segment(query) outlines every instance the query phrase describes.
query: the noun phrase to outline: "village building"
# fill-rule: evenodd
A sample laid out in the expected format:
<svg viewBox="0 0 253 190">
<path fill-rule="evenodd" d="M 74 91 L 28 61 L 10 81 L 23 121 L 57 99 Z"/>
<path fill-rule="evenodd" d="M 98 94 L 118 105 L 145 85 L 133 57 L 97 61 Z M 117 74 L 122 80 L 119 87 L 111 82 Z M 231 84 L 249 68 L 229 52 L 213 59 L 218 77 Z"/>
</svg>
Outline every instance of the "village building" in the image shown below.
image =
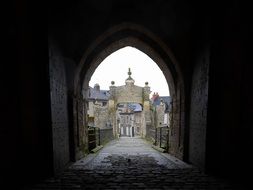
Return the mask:
<svg viewBox="0 0 253 190">
<path fill-rule="evenodd" d="M 108 104 L 109 94 L 108 90 L 101 90 L 99 84 L 95 84 L 94 87 L 95 88 L 89 87 L 87 98 L 87 108 L 88 106 L 87 115 L 88 127 L 95 127 L 102 128 L 106 128 L 110 126 L 110 124 L 108 121 Z"/>
<path fill-rule="evenodd" d="M 154 129 L 160 127 L 169 127 L 170 123 L 171 97 L 169 96 L 161 96 L 160 97 L 158 93 L 154 93 L 150 100 L 149 98 L 150 90 L 147 81 L 144 87 L 141 87 L 134 85 L 135 81 L 131 76 L 131 71 L 129 68 L 128 77 L 125 81 L 125 85 L 121 86 L 116 86 L 114 81 L 111 82 L 110 90 L 101 90 L 99 84 L 95 84 L 94 88 L 90 87 L 89 88 L 87 101 L 88 109 L 87 115 L 88 127 L 96 127 L 102 129 L 113 128 L 114 136 L 117 137 L 122 136 L 126 136 L 130 137 L 139 136 L 146 137 L 147 125 Z"/>
<path fill-rule="evenodd" d="M 128 103 L 126 104 L 122 104 L 118 105 L 118 110 L 117 108 L 118 115 L 117 113 L 118 118 L 117 121 L 118 121 L 119 131 L 119 136 L 128 136 L 132 137 L 141 135 L 140 134 L 140 130 L 142 125 L 142 107 L 140 104 L 132 103 Z"/>
<path fill-rule="evenodd" d="M 131 76 L 131 71 L 129 68 L 128 77 L 125 81 L 125 85 L 121 86 L 116 86 L 114 81 L 111 82 L 110 90 L 101 90 L 99 84 L 95 84 L 94 88 L 90 87 L 89 88 L 87 96 L 87 104 L 88 110 L 86 115 L 88 123 L 88 127 L 96 127 L 101 129 L 106 128 L 113 128 L 113 134 L 115 137 L 122 136 L 127 136 L 132 137 L 138 135 L 145 137 L 146 133 L 146 125 L 151 124 L 150 99 L 149 100 L 150 88 L 146 82 L 144 87 L 134 85 L 135 81 Z"/>
<path fill-rule="evenodd" d="M 170 96 L 158 96 L 160 95 L 156 92 L 154 92 L 151 98 L 151 103 L 154 116 L 155 119 L 154 124 L 157 127 L 168 127 L 170 126 L 171 114 L 171 105 L 172 101 Z"/>
</svg>

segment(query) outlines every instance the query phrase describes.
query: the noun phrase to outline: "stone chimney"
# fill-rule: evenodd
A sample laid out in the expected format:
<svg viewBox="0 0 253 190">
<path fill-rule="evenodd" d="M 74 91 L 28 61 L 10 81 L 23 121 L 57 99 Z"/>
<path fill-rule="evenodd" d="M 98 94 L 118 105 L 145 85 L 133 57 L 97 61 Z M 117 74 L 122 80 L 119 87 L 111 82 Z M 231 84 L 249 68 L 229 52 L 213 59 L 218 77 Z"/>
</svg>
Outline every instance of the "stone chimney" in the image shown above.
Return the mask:
<svg viewBox="0 0 253 190">
<path fill-rule="evenodd" d="M 100 85 L 96 83 L 94 86 L 94 90 L 98 91 L 99 93 L 100 89 Z"/>
</svg>

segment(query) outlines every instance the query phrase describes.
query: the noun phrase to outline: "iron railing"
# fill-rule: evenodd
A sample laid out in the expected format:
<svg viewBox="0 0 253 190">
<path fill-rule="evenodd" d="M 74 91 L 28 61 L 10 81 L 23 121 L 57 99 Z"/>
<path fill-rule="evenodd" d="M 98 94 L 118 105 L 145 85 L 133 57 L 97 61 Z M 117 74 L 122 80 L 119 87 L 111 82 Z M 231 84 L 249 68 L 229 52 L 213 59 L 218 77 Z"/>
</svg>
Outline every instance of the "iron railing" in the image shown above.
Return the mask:
<svg viewBox="0 0 253 190">
<path fill-rule="evenodd" d="M 97 129 L 97 127 L 89 127 L 88 130 L 88 147 L 89 153 L 92 149 L 96 148 L 97 144 L 97 135 L 96 131 L 99 131 L 95 129 Z"/>
<path fill-rule="evenodd" d="M 169 135 L 167 134 L 169 134 L 169 130 L 168 126 L 162 126 L 164 127 L 159 127 L 155 129 L 155 145 L 167 150 L 168 148 Z"/>
<path fill-rule="evenodd" d="M 103 145 L 111 140 L 113 140 L 113 129 L 111 128 L 107 128 L 101 129 L 97 127 L 89 127 L 88 130 L 88 148 L 89 152 L 93 149 L 97 147 L 98 146 Z"/>
</svg>

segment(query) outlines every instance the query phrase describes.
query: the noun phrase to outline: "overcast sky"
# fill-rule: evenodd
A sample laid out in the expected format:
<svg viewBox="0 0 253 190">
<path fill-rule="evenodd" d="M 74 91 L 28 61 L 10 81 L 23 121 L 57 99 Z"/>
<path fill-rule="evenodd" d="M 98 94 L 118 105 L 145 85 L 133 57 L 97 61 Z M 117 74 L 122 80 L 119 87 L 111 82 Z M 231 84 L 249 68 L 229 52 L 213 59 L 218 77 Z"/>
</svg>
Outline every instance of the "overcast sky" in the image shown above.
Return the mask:
<svg viewBox="0 0 253 190">
<path fill-rule="evenodd" d="M 100 85 L 100 89 L 105 90 L 109 90 L 109 86 L 111 85 L 111 81 L 115 81 L 115 86 L 125 85 L 125 81 L 128 76 L 127 72 L 129 67 L 130 69 L 131 67 L 132 77 L 135 81 L 135 85 L 139 86 L 144 87 L 147 80 L 151 89 L 151 95 L 154 92 L 158 92 L 160 96 L 169 96 L 169 92 L 168 85 L 164 76 L 162 72 L 155 62 L 149 57 L 145 54 L 137 49 L 132 47 L 125 47 L 113 53 L 106 58 L 101 63 L 97 68 L 91 78 L 89 85 L 92 87 L 97 83 Z"/>
</svg>

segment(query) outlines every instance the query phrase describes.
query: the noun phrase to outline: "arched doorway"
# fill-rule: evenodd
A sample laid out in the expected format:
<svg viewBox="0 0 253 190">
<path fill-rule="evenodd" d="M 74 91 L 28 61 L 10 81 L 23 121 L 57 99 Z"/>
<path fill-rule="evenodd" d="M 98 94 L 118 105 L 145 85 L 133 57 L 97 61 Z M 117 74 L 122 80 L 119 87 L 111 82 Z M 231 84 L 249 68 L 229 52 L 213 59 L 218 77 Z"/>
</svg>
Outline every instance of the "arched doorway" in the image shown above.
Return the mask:
<svg viewBox="0 0 253 190">
<path fill-rule="evenodd" d="M 80 62 L 78 69 L 75 76 L 74 91 L 74 100 L 73 104 L 74 110 L 74 126 L 76 159 L 80 158 L 87 149 L 87 130 L 85 118 L 84 116 L 87 110 L 87 106 L 84 100 L 85 99 L 84 95 L 88 89 L 89 80 L 97 67 L 107 56 L 121 48 L 128 46 L 134 47 L 146 54 L 156 62 L 159 67 L 163 72 L 169 86 L 170 93 L 172 98 L 172 115 L 171 130 L 169 137 L 170 153 L 183 160 L 184 150 L 184 142 L 185 134 L 184 136 L 185 126 L 185 102 L 183 78 L 177 62 L 169 48 L 157 37 L 146 29 L 137 25 L 129 23 L 125 23 L 120 25 L 113 27 L 97 38 L 97 40 L 88 48 Z"/>
</svg>

